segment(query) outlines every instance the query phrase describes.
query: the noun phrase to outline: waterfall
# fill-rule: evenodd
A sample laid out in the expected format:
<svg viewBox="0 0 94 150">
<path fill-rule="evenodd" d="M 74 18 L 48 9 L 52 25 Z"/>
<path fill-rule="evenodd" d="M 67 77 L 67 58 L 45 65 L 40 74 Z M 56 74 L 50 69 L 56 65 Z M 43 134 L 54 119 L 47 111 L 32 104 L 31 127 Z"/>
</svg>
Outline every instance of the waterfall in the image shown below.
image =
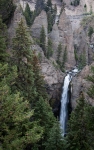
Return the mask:
<svg viewBox="0 0 94 150">
<path fill-rule="evenodd" d="M 62 91 L 63 90 L 61 99 L 61 103 L 60 118 L 60 125 L 63 132 L 63 137 L 66 133 L 66 129 L 68 116 L 68 109 L 69 97 L 68 96 L 69 84 L 72 79 L 72 78 L 76 73 L 77 75 L 78 69 L 76 68 L 74 69 L 66 75 L 65 80 L 64 78 L 64 83 L 63 87 Z"/>
<path fill-rule="evenodd" d="M 65 77 L 64 83 L 62 96 L 61 101 L 61 105 L 60 118 L 60 122 L 61 128 L 63 132 L 63 135 L 65 135 L 66 131 L 66 123 L 68 114 L 67 110 L 68 98 L 68 89 L 71 77 L 70 74 L 66 74 L 68 75 Z"/>
</svg>

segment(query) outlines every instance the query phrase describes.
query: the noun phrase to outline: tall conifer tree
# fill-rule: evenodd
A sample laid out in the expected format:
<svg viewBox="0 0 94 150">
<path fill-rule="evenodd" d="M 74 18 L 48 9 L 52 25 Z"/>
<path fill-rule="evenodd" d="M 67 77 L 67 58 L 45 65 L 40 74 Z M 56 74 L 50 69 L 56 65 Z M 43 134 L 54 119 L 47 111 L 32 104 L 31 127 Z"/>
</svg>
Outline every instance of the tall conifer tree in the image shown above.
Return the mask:
<svg viewBox="0 0 94 150">
<path fill-rule="evenodd" d="M 7 62 L 5 56 L 7 56 L 6 49 L 5 40 L 3 36 L 2 45 L 0 45 L 0 55 L 2 51 L 2 58 L 4 58 L 0 60 L 0 149 L 5 150 L 7 149 L 10 150 L 16 149 L 20 150 L 26 148 L 28 144 L 32 144 L 31 145 L 39 140 L 43 132 L 41 127 L 35 122 L 30 122 L 30 118 L 32 117 L 33 113 L 33 111 L 31 111 L 30 105 L 28 101 L 24 99 L 24 102 L 22 97 L 20 97 L 20 93 L 19 92 L 13 93 L 12 89 L 11 91 L 11 86 L 15 83 L 15 79 L 17 76 L 17 67 L 15 66 L 11 66 L 11 69 Z M 0 25 L 2 25 L 2 21 L 1 23 Z M 3 47 L 1 46 L 4 45 Z M 4 32 L 3 30 L 2 32 Z M 0 33 L 1 35 L 1 31 Z"/>
<path fill-rule="evenodd" d="M 7 34 L 6 30 L 6 26 L 3 22 L 2 24 L 2 20 L 0 17 L 0 62 L 2 62 L 2 63 L 6 61 L 8 54 L 6 52 L 7 47 L 6 46 L 6 34 Z"/>
<path fill-rule="evenodd" d="M 17 70 L 18 76 L 16 80 L 16 86 L 20 91 L 25 98 L 29 100 L 30 103 L 34 100 L 36 95 L 37 95 L 36 90 L 34 87 L 34 76 L 32 62 L 32 50 L 31 52 L 30 47 L 31 43 L 29 39 L 29 33 L 28 35 L 27 30 L 25 26 L 24 25 L 23 20 L 21 20 L 16 31 L 16 35 L 14 39 L 13 40 L 14 57 L 15 63 L 17 66 Z"/>
<path fill-rule="evenodd" d="M 46 42 L 46 39 L 45 30 L 43 26 L 42 26 L 40 34 L 40 46 L 43 50 L 45 55 L 46 55 L 46 44 L 45 46 Z"/>
<path fill-rule="evenodd" d="M 94 118 L 90 117 L 88 117 L 92 114 L 91 112 L 92 106 L 88 106 L 90 105 L 86 103 L 84 98 L 83 93 L 82 93 L 78 101 L 78 104 L 74 111 L 72 112 L 71 117 L 69 121 L 69 127 L 68 134 L 67 136 L 69 145 L 68 150 L 92 150 L 94 145 L 92 142 L 92 140 L 94 137 L 94 129 L 92 128 L 92 124 L 94 128 L 94 125 L 91 123 L 94 123 Z M 93 109 L 93 116 L 94 114 L 94 107 Z M 90 121 L 92 120 L 93 122 Z M 93 119 L 90 119 L 91 118 Z"/>
</svg>

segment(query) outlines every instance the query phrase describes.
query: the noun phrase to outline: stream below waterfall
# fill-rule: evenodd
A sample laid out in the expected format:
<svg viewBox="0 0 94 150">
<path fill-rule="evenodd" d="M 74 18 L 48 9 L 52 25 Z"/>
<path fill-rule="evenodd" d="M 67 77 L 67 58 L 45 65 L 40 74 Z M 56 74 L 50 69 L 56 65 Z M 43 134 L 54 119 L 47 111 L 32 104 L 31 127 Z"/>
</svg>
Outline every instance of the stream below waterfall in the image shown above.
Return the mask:
<svg viewBox="0 0 94 150">
<path fill-rule="evenodd" d="M 68 95 L 70 81 L 72 80 L 72 77 L 78 73 L 78 70 L 75 66 L 75 69 L 71 70 L 73 71 L 68 72 L 64 80 L 64 83 L 62 89 L 61 103 L 60 116 L 60 126 L 62 130 L 63 134 L 64 137 L 66 134 L 67 125 L 68 117 L 68 109 L 69 97 L 69 93 Z"/>
</svg>

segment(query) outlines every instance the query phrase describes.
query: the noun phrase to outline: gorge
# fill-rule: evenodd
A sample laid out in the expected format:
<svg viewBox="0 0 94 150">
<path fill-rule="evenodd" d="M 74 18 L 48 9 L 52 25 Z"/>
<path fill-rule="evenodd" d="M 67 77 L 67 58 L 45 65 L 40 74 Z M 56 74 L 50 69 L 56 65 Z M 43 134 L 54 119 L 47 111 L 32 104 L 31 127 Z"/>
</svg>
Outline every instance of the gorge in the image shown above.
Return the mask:
<svg viewBox="0 0 94 150">
<path fill-rule="evenodd" d="M 94 138 L 94 6 L 94 0 L 7 0 L 1 0 L 0 3 L 0 125 L 0 150 L 64 150 L 93 150 L 94 146 L 93 140 Z"/>
<path fill-rule="evenodd" d="M 70 4 L 69 0 L 63 2 L 65 2 L 66 3 L 65 8 L 65 12 L 64 10 L 60 16 L 59 16 L 62 5 L 62 3 L 61 2 L 56 0 L 52 0 L 53 5 L 56 4 L 57 6 L 57 21 L 59 17 L 59 21 L 58 25 L 56 21 L 52 28 L 52 30 L 49 34 L 47 29 L 48 25 L 47 20 L 47 15 L 45 11 L 43 9 L 42 12 L 35 19 L 34 23 L 33 24 L 30 28 L 31 34 L 33 38 L 38 39 L 40 38 L 40 35 L 41 27 L 44 26 L 46 37 L 46 44 L 48 40 L 48 38 L 50 38 L 52 42 L 53 54 L 49 60 L 46 58 L 42 50 L 39 46 L 40 45 L 33 44 L 32 47 L 33 50 L 36 50 L 37 56 L 40 52 L 41 56 L 41 62 L 40 62 L 42 73 L 47 84 L 47 90 L 49 94 L 49 98 L 50 102 L 56 117 L 59 113 L 60 105 L 60 100 L 62 88 L 62 83 L 64 79 L 65 75 L 60 69 L 58 69 L 57 61 L 57 57 L 58 53 L 57 51 L 59 43 L 61 43 L 62 49 L 59 60 L 62 61 L 62 60 L 63 55 L 66 47 L 67 51 L 67 60 L 65 63 L 65 70 L 70 70 L 73 66 L 78 65 L 83 65 L 80 59 L 80 57 L 84 57 L 80 54 L 85 54 L 85 66 L 89 64 L 89 61 L 93 62 L 92 55 L 93 57 L 93 53 L 89 45 L 94 42 L 93 41 L 93 34 L 92 36 L 91 43 L 90 41 L 88 36 L 87 36 L 89 28 L 89 26 L 87 22 L 84 28 L 81 24 L 82 20 L 86 17 L 89 18 L 93 15 L 85 14 L 86 13 L 84 8 L 85 2 L 81 1 L 80 5 L 76 7 L 70 5 Z M 83 81 L 81 80 L 85 80 L 80 76 L 79 82 L 77 83 L 75 78 L 74 76 L 73 83 L 73 90 L 71 103 L 72 103 L 73 110 L 76 106 L 76 99 L 78 99 L 81 89 L 82 91 L 82 85 L 84 88 Z M 19 21 L 22 16 L 22 14 L 19 7 L 19 2 L 15 1 L 18 6 L 18 7 L 14 15 L 14 19 L 11 23 L 11 25 L 9 29 L 9 37 L 14 36 L 14 30 L 11 34 L 12 29 L 17 26 L 15 20 Z M 27 2 L 28 2 L 29 5 L 31 10 L 33 11 L 35 6 L 35 2 L 31 1 L 23 1 L 20 0 L 20 4 L 24 10 Z M 87 5 L 88 7 L 87 13 L 89 13 L 90 9 L 90 5 Z M 93 103 L 93 102 L 90 98 L 90 102 Z M 92 26 L 93 24 L 93 19 L 91 25 Z M 88 75 L 88 72 L 85 73 Z M 75 58 L 77 59 L 79 60 L 75 60 Z M 76 86 L 76 90 L 75 92 L 75 88 Z M 88 3 L 87 1 L 86 4 Z M 75 57 L 77 56 L 78 58 Z"/>
</svg>

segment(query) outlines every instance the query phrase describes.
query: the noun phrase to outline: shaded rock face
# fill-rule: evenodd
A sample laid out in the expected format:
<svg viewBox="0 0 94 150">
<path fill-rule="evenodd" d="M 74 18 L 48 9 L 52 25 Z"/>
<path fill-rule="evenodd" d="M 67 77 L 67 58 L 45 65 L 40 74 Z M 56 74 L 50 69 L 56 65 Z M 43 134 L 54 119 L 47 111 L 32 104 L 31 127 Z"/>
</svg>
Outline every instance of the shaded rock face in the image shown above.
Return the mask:
<svg viewBox="0 0 94 150">
<path fill-rule="evenodd" d="M 86 60 L 86 64 L 91 64 L 94 60 L 94 32 L 91 36 L 91 39 L 88 35 L 90 27 L 92 27 L 93 29 L 94 25 L 94 18 L 91 14 L 91 16 L 87 16 L 86 19 L 85 17 L 81 23 L 81 25 L 79 29 L 74 32 L 74 45 L 78 46 L 77 47 L 77 53 L 79 57 L 81 53 L 85 55 Z"/>
<path fill-rule="evenodd" d="M 0 4 L 0 16 L 4 16 L 2 18 L 3 22 L 7 24 L 8 25 L 11 19 L 11 17 L 12 17 L 15 10 L 15 7 L 12 0 L 7 0 L 9 1 L 6 0 L 5 1 L 1 1 Z"/>
<path fill-rule="evenodd" d="M 73 36 L 72 27 L 70 22 L 65 13 L 66 12 L 62 12 L 61 16 L 60 17 L 58 26 L 55 24 L 53 27 L 53 29 L 49 36 L 51 39 L 53 43 L 53 49 L 54 51 L 53 58 L 55 58 L 56 60 L 57 56 L 57 48 L 59 43 L 63 44 L 62 45 L 62 50 L 61 59 L 62 61 L 63 54 L 66 46 L 67 52 L 67 61 L 65 65 L 66 70 L 67 69 L 71 69 L 75 64 L 74 51 L 73 40 Z"/>
<path fill-rule="evenodd" d="M 57 116 L 59 115 L 60 105 L 60 101 L 62 89 L 62 85 L 64 77 L 65 76 L 59 69 L 55 68 L 52 62 L 56 60 L 51 59 L 53 60 L 49 60 L 45 57 L 43 52 L 41 48 L 37 45 L 32 45 L 32 49 L 35 50 L 37 55 L 41 54 L 41 58 L 40 65 L 42 74 L 43 74 L 46 85 L 47 92 L 49 96 L 49 102 L 53 109 L 53 111 L 56 117 Z"/>
<path fill-rule="evenodd" d="M 72 93 L 71 100 L 72 108 L 73 110 L 76 106 L 77 102 L 76 101 L 79 97 L 80 93 L 83 92 L 85 97 L 85 100 L 89 103 L 94 106 L 94 100 L 88 96 L 87 92 L 89 88 L 90 86 L 91 88 L 92 83 L 88 81 L 87 81 L 86 77 L 89 75 L 91 75 L 91 66 L 94 66 L 94 63 L 92 63 L 89 67 L 87 64 L 87 66 L 83 68 L 83 69 L 78 75 L 73 78 L 72 83 Z"/>
<path fill-rule="evenodd" d="M 87 65 L 89 61 L 88 54 L 88 41 L 87 43 L 88 39 L 85 31 L 80 28 L 78 30 L 74 32 L 74 43 L 75 49 L 77 53 L 78 57 L 79 58 L 81 54 L 85 55 L 86 63 Z"/>
<path fill-rule="evenodd" d="M 47 42 L 48 30 L 48 26 L 47 19 L 47 15 L 45 11 L 43 10 L 39 15 L 39 16 L 35 18 L 34 22 L 31 28 L 31 33 L 32 37 L 39 39 L 40 38 L 40 34 L 42 26 L 43 26 L 45 30 L 46 40 Z"/>
<path fill-rule="evenodd" d="M 13 18 L 11 20 L 8 30 L 8 36 L 9 38 L 8 39 L 10 44 L 9 45 L 10 49 L 11 48 L 12 40 L 15 35 L 16 31 L 16 29 L 18 26 L 18 24 L 21 20 L 22 18 L 24 22 L 25 27 L 26 26 L 26 22 L 22 12 L 22 10 L 19 4 L 16 8 L 16 10 L 15 10 Z"/>
<path fill-rule="evenodd" d="M 69 69 L 75 65 L 74 51 L 73 40 L 73 35 L 72 28 L 71 24 L 69 20 L 66 16 L 65 12 L 64 11 L 61 15 L 59 22 L 58 28 L 59 28 L 60 41 L 63 45 L 64 46 L 68 47 L 67 48 L 67 59 L 66 68 L 70 68 Z"/>
</svg>

